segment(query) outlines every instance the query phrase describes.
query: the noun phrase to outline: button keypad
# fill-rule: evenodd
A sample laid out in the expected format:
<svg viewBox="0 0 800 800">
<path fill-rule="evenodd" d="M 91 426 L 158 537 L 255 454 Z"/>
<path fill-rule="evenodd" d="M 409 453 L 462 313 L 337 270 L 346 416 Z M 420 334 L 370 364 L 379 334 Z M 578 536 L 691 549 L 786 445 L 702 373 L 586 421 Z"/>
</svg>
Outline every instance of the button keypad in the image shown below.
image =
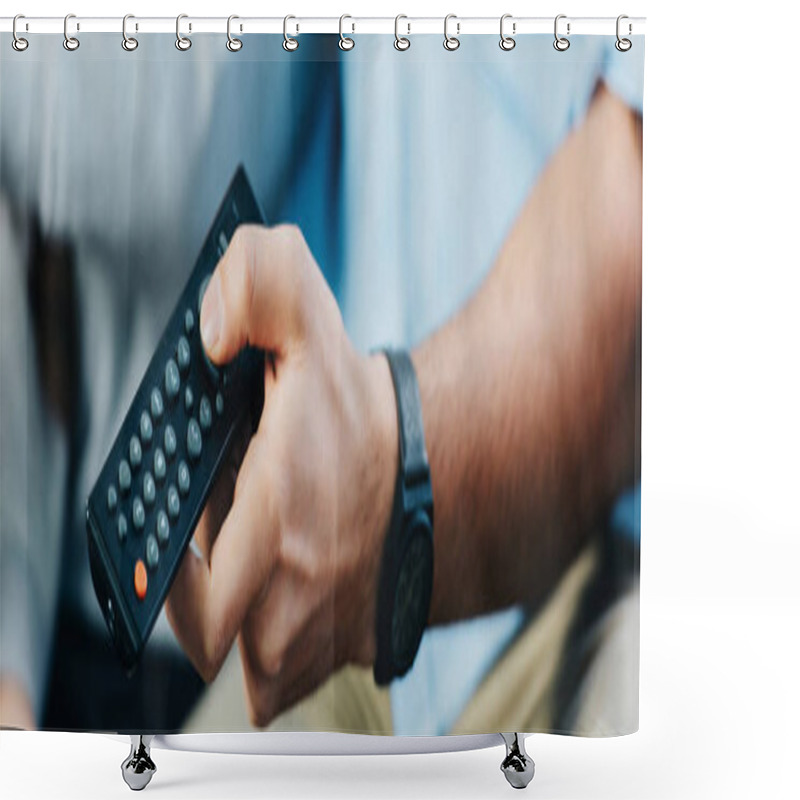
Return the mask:
<svg viewBox="0 0 800 800">
<path fill-rule="evenodd" d="M 233 427 L 256 412 L 263 385 L 263 355 L 249 346 L 225 368 L 214 365 L 204 351 L 200 334 L 200 309 L 207 286 L 221 255 L 239 223 L 262 223 L 263 219 L 243 173 L 239 172 L 222 204 L 176 308 L 163 333 L 88 502 L 87 515 L 91 567 L 96 595 L 122 662 L 131 667 L 145 646 L 189 539 L 233 439 Z M 123 610 L 127 625 L 120 625 Z"/>
</svg>

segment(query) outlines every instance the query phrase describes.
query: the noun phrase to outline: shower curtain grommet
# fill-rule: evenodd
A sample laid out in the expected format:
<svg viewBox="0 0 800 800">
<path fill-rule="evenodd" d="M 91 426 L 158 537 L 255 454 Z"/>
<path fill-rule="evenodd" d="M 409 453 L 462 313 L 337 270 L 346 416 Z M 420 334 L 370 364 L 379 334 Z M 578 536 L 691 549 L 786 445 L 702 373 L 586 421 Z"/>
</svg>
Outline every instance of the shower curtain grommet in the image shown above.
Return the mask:
<svg viewBox="0 0 800 800">
<path fill-rule="evenodd" d="M 182 19 L 188 18 L 188 14 L 179 14 L 176 19 L 176 40 L 175 45 L 178 50 L 184 52 L 190 49 L 192 45 L 192 40 L 188 37 L 182 35 L 180 29 L 180 23 Z M 191 25 L 190 30 L 191 32 Z"/>
<path fill-rule="evenodd" d="M 399 20 L 408 18 L 405 14 L 396 15 L 394 30 L 395 39 L 394 44 L 395 49 L 402 52 L 408 50 L 411 45 L 410 39 L 406 37 L 401 37 L 399 34 Z M 410 34 L 410 23 L 407 23 L 408 34 Z"/>
<path fill-rule="evenodd" d="M 23 52 L 28 48 L 29 44 L 28 40 L 22 37 L 20 37 L 17 31 L 17 26 L 18 20 L 26 18 L 22 14 L 18 14 L 13 18 L 12 29 L 12 46 L 15 51 L 19 52 Z"/>
<path fill-rule="evenodd" d="M 284 17 L 283 30 L 283 34 L 284 40 L 282 44 L 284 50 L 288 52 L 293 52 L 299 48 L 299 39 L 292 37 L 288 34 L 288 24 L 289 20 L 293 20 L 297 18 L 293 15 L 288 15 Z"/>
<path fill-rule="evenodd" d="M 506 52 L 513 50 L 516 45 L 516 40 L 511 36 L 504 34 L 504 24 L 506 19 L 511 19 L 514 17 L 510 14 L 503 14 L 500 19 L 500 36 L 499 47 Z M 512 32 L 516 33 L 516 24 L 512 22 Z"/>
<path fill-rule="evenodd" d="M 138 39 L 128 36 L 127 31 L 127 20 L 136 18 L 131 14 L 127 14 L 123 17 L 122 28 L 122 42 L 121 44 L 122 48 L 128 52 L 134 52 L 138 47 Z"/>
<path fill-rule="evenodd" d="M 565 14 L 560 14 L 555 17 L 554 26 L 554 32 L 555 40 L 553 45 L 556 50 L 563 52 L 570 48 L 570 40 L 564 36 L 559 36 L 558 26 L 559 20 L 568 18 Z M 567 35 L 569 37 L 571 26 L 569 20 L 566 27 Z"/>
<path fill-rule="evenodd" d="M 352 19 L 352 15 L 345 14 L 340 17 L 339 24 L 339 40 L 338 45 L 341 50 L 345 51 L 349 51 L 353 49 L 355 45 L 354 39 L 344 35 L 343 28 L 344 19 Z M 355 32 L 355 24 L 352 22 L 352 32 Z"/>
<path fill-rule="evenodd" d="M 67 51 L 74 52 L 80 46 L 80 42 L 78 38 L 73 36 L 70 36 L 68 32 L 68 20 L 76 18 L 76 14 L 70 13 L 65 16 L 64 21 L 64 37 L 63 46 Z M 79 30 L 79 23 L 77 26 L 77 30 Z"/>
<path fill-rule="evenodd" d="M 457 19 L 457 14 L 448 14 L 444 19 L 444 38 L 443 45 L 445 49 L 452 52 L 456 50 L 460 47 L 460 41 L 458 38 L 458 34 L 460 31 L 460 24 L 458 21 L 456 25 L 457 35 L 451 37 L 448 33 L 448 24 L 450 19 Z"/>
<path fill-rule="evenodd" d="M 235 19 L 239 19 L 238 15 L 229 15 L 227 23 L 227 38 L 226 47 L 231 52 L 237 52 L 242 49 L 243 44 L 242 40 L 233 36 L 231 32 L 231 22 Z"/>
<path fill-rule="evenodd" d="M 619 15 L 616 22 L 616 37 L 615 48 L 620 52 L 627 52 L 632 48 L 632 43 L 630 39 L 621 37 L 620 34 L 620 24 L 623 19 L 629 19 L 628 15 Z M 629 34 L 631 33 L 631 26 L 629 22 Z"/>
</svg>

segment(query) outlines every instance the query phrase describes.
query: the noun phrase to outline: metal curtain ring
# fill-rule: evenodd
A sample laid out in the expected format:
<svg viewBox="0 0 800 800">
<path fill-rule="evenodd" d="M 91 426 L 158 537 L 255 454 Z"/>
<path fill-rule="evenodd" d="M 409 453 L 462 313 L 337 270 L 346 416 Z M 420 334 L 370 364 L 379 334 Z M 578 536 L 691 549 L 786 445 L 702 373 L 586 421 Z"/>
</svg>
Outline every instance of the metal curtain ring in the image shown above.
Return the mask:
<svg viewBox="0 0 800 800">
<path fill-rule="evenodd" d="M 555 17 L 554 28 L 554 34 L 555 38 L 554 45 L 555 49 L 561 52 L 566 51 L 570 45 L 570 41 L 565 37 L 559 36 L 558 27 L 559 20 L 568 18 L 564 14 L 560 14 Z M 567 35 L 570 35 L 570 23 L 567 21 Z"/>
<path fill-rule="evenodd" d="M 401 14 L 395 18 L 395 36 L 394 47 L 399 51 L 406 51 L 411 45 L 410 39 L 399 35 L 399 21 L 402 19 L 407 19 L 407 15 Z M 407 23 L 408 34 L 410 34 L 410 23 Z"/>
<path fill-rule="evenodd" d="M 340 39 L 338 44 L 341 50 L 346 51 L 352 50 L 355 45 L 354 39 L 344 36 L 343 31 L 343 24 L 345 19 L 353 19 L 349 14 L 345 14 L 340 17 L 339 24 L 339 33 Z M 355 32 L 355 25 L 353 22 L 352 27 L 352 31 Z"/>
<path fill-rule="evenodd" d="M 181 19 L 189 18 L 187 14 L 179 14 L 176 19 L 176 38 L 175 47 L 181 51 L 186 51 L 191 47 L 192 43 L 191 39 L 182 35 L 180 31 L 180 25 Z"/>
<path fill-rule="evenodd" d="M 68 32 L 68 23 L 69 19 L 73 19 L 77 16 L 74 14 L 67 14 L 64 19 L 64 39 L 63 46 L 66 50 L 71 51 L 77 50 L 80 44 L 79 40 L 75 37 L 70 36 Z M 79 30 L 79 25 L 77 25 L 77 30 Z"/>
<path fill-rule="evenodd" d="M 226 47 L 231 52 L 237 52 L 242 48 L 243 44 L 242 40 L 233 36 L 231 32 L 231 24 L 234 19 L 239 19 L 238 15 L 229 15 L 227 22 L 227 38 Z"/>
<path fill-rule="evenodd" d="M 616 49 L 621 52 L 626 52 L 631 49 L 632 43 L 630 39 L 626 38 L 621 38 L 620 33 L 620 24 L 623 19 L 629 19 L 627 15 L 621 15 L 617 17 L 616 28 L 616 38 L 617 40 L 615 44 Z M 632 30 L 630 22 L 628 26 L 630 35 Z"/>
<path fill-rule="evenodd" d="M 28 40 L 19 36 L 17 32 L 17 24 L 19 19 L 25 19 L 24 15 L 18 14 L 13 18 L 12 29 L 12 46 L 15 51 L 22 52 L 28 48 L 29 44 Z"/>
<path fill-rule="evenodd" d="M 138 45 L 138 39 L 127 36 L 126 28 L 128 19 L 134 18 L 134 15 L 130 14 L 126 14 L 123 18 L 122 27 L 122 46 L 126 51 L 131 52 L 137 49 Z"/>
<path fill-rule="evenodd" d="M 506 19 L 512 19 L 512 14 L 503 14 L 500 20 L 500 40 L 499 45 L 502 50 L 507 51 L 513 50 L 516 44 L 515 39 L 511 36 L 504 35 L 504 24 Z M 516 32 L 515 27 L 516 29 L 515 23 L 512 23 L 512 31 Z"/>
<path fill-rule="evenodd" d="M 295 51 L 299 46 L 299 40 L 288 35 L 288 24 L 289 20 L 297 19 L 292 15 L 287 15 L 284 19 L 283 30 L 284 40 L 282 44 L 284 50 L 291 52 Z"/>
<path fill-rule="evenodd" d="M 458 49 L 460 45 L 460 40 L 455 36 L 449 36 L 448 31 L 448 24 L 450 19 L 457 19 L 456 14 L 448 14 L 444 20 L 444 39 L 443 46 L 449 51 L 454 51 Z M 457 34 L 460 28 L 460 23 L 457 23 Z"/>
</svg>

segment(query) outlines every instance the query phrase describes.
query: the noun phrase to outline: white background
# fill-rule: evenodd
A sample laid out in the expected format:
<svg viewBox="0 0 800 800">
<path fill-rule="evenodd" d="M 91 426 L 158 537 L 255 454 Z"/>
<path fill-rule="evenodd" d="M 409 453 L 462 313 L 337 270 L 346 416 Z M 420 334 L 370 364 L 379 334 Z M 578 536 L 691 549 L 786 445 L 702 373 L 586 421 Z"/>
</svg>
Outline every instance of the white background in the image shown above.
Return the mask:
<svg viewBox="0 0 800 800">
<path fill-rule="evenodd" d="M 538 770 L 527 795 L 542 798 L 797 798 L 800 697 L 798 665 L 800 534 L 797 484 L 800 477 L 798 270 L 798 72 L 795 42 L 800 14 L 796 4 L 606 2 L 520 3 L 409 1 L 401 6 L 347 0 L 347 5 L 299 0 L 286 3 L 158 2 L 52 2 L 25 0 L 3 14 L 174 16 L 181 12 L 210 16 L 356 15 L 515 15 L 648 16 L 644 138 L 643 423 L 641 730 L 636 736 L 604 741 L 538 735 L 527 740 Z M 502 748 L 469 753 L 391 757 L 306 758 L 207 755 L 153 751 L 159 770 L 146 792 L 159 798 L 509 797 L 511 791 L 499 771 Z M 0 733 L 0 793 L 1 797 L 128 797 L 118 769 L 128 747 L 99 735 Z"/>
</svg>

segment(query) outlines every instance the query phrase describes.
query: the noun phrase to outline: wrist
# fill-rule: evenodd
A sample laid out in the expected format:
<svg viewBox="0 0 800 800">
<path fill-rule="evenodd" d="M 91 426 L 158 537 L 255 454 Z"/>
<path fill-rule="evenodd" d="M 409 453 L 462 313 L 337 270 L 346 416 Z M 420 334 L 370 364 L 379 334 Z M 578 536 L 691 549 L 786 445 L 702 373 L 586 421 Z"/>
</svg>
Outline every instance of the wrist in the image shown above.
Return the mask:
<svg viewBox="0 0 800 800">
<path fill-rule="evenodd" d="M 398 426 L 394 388 L 387 360 L 381 352 L 364 357 L 365 377 L 365 398 L 363 419 L 365 439 L 364 478 L 359 494 L 364 522 L 364 541 L 362 570 L 356 581 L 362 585 L 362 600 L 360 607 L 356 661 L 366 666 L 372 666 L 376 653 L 375 622 L 377 611 L 377 598 L 383 548 L 390 522 L 399 460 Z"/>
</svg>

